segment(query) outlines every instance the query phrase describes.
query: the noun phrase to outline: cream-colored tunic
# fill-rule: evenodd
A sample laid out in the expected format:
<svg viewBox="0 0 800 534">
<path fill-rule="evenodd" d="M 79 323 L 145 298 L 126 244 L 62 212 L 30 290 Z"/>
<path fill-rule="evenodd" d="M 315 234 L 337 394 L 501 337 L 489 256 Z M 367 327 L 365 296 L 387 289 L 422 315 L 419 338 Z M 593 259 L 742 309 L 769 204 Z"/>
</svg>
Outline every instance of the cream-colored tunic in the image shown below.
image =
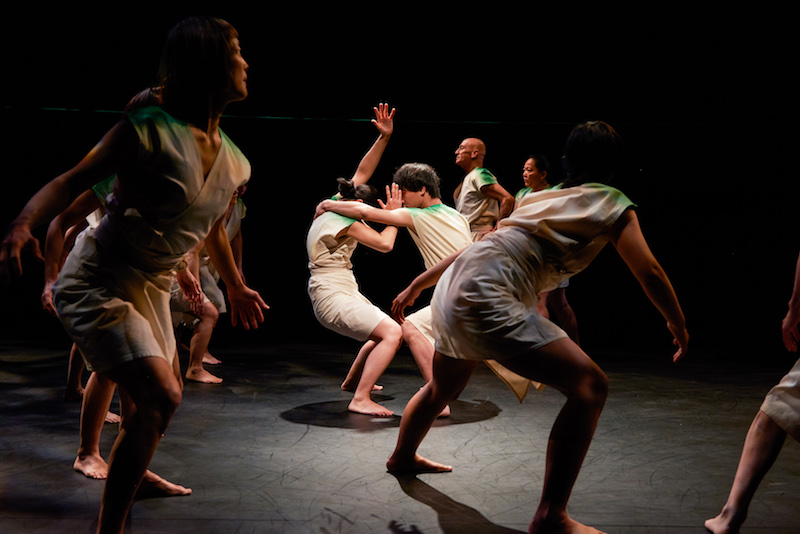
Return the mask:
<svg viewBox="0 0 800 534">
<path fill-rule="evenodd" d="M 463 249 L 472 243 L 468 222 L 459 212 L 444 204 L 437 204 L 426 208 L 400 208 L 407 210 L 412 218 L 415 227 L 408 229 L 421 254 L 426 270 L 447 257 Z M 432 325 L 431 311 L 428 305 L 405 317 L 434 345 L 435 340 Z"/>
<path fill-rule="evenodd" d="M 777 385 L 772 388 L 765 398 L 760 409 L 768 415 L 775 423 L 796 440 L 800 441 L 800 359 L 798 359 L 792 368 L 781 380 Z"/>
<path fill-rule="evenodd" d="M 464 178 L 461 185 L 458 198 L 456 200 L 456 208 L 469 222 L 473 241 L 478 241 L 486 233 L 493 229 L 500 215 L 498 201 L 482 194 L 481 188 L 499 182 L 489 170 L 479 167 L 469 172 Z"/>
<path fill-rule="evenodd" d="M 367 340 L 378 324 L 389 316 L 360 293 L 359 287 L 352 269 L 351 257 L 358 244 L 356 240 L 346 234 L 338 238 L 342 231 L 357 221 L 332 212 L 326 212 L 314 220 L 307 234 L 306 245 L 309 261 L 310 278 L 308 284 L 308 292 L 316 318 L 325 327 L 345 336 L 361 341 Z"/>
<path fill-rule="evenodd" d="M 537 293 L 555 288 L 564 279 L 586 268 L 608 241 L 608 230 L 625 210 L 633 206 L 630 200 L 616 189 L 600 184 L 587 184 L 565 189 L 553 189 L 526 196 L 517 210 L 501 222 L 498 230 L 464 251 L 442 276 L 437 285 L 432 299 L 433 321 L 437 351 L 455 358 L 482 360 L 492 359 L 500 361 L 524 354 L 566 336 L 563 330 L 536 312 Z"/>
<path fill-rule="evenodd" d="M 120 186 L 99 226 L 71 252 L 54 287 L 54 299 L 59 316 L 66 330 L 78 346 L 89 368 L 102 373 L 138 358 L 159 357 L 171 363 L 175 353 L 175 341 L 169 304 L 174 271 L 182 262 L 186 253 L 207 235 L 211 227 L 225 212 L 233 192 L 250 178 L 250 163 L 222 131 L 222 144 L 210 171 L 205 178 L 196 140 L 190 127 L 158 107 L 137 110 L 128 117 L 139 138 L 139 148 L 135 162 L 118 173 Z"/>
</svg>

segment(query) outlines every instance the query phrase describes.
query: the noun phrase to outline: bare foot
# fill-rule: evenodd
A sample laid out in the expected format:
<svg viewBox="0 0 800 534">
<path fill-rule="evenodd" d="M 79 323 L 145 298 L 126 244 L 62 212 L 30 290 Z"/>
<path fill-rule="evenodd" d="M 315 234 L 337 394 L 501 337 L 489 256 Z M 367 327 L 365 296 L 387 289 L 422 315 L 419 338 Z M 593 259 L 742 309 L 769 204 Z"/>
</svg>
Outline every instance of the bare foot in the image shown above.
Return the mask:
<svg viewBox="0 0 800 534">
<path fill-rule="evenodd" d="M 202 363 L 212 365 L 217 365 L 222 363 L 221 361 L 209 353 L 207 351 L 203 357 L 202 362 Z"/>
<path fill-rule="evenodd" d="M 442 418 L 449 417 L 451 413 L 451 410 L 449 405 L 447 405 L 437 417 L 438 418 Z"/>
<path fill-rule="evenodd" d="M 118 415 L 112 412 L 108 411 L 103 422 L 113 424 L 120 423 L 122 418 Z"/>
<path fill-rule="evenodd" d="M 342 382 L 341 389 L 344 391 L 354 392 L 356 389 L 358 384 L 357 382 L 354 384 L 349 381 Z M 380 391 L 385 388 L 381 385 L 374 384 L 371 391 Z"/>
<path fill-rule="evenodd" d="M 189 368 L 186 373 L 185 378 L 191 380 L 203 383 L 216 384 L 220 383 L 224 380 L 216 376 L 201 368 L 199 369 L 195 369 Z"/>
<path fill-rule="evenodd" d="M 397 474 L 430 473 L 451 472 L 452 466 L 437 463 L 415 454 L 414 458 L 410 461 L 404 461 L 396 459 L 392 457 L 387 461 L 387 469 L 390 473 Z"/>
<path fill-rule="evenodd" d="M 565 514 L 555 520 L 540 519 L 534 518 L 529 527 L 529 534 L 607 534 L 603 532 L 573 520 Z"/>
<path fill-rule="evenodd" d="M 352 412 L 368 415 L 379 417 L 389 417 L 393 415 L 392 411 L 377 403 L 371 400 L 361 401 L 357 401 L 354 399 L 348 404 L 348 410 Z"/>
<path fill-rule="evenodd" d="M 83 456 L 79 455 L 76 459 L 73 465 L 74 469 L 89 478 L 101 480 L 107 478 L 108 470 L 108 466 L 104 459 L 98 454 Z"/>
<path fill-rule="evenodd" d="M 714 534 L 737 534 L 739 531 L 738 525 L 734 524 L 731 518 L 726 517 L 724 511 L 716 517 L 707 520 L 703 523 L 706 529 Z"/>
<path fill-rule="evenodd" d="M 170 482 L 149 470 L 147 470 L 141 484 L 137 490 L 136 497 L 140 499 L 145 498 L 180 496 L 187 496 L 191 494 L 192 490 L 181 485 Z"/>
</svg>

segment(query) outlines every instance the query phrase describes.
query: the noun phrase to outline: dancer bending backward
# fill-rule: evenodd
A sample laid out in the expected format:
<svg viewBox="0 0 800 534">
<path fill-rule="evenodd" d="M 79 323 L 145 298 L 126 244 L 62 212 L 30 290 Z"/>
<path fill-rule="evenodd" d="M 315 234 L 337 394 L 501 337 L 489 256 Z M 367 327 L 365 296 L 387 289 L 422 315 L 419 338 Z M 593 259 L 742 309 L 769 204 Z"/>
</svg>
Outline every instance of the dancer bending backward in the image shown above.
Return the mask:
<svg viewBox="0 0 800 534">
<path fill-rule="evenodd" d="M 464 216 L 454 209 L 441 203 L 439 186 L 440 180 L 434 169 L 428 165 L 419 163 L 408 163 L 403 165 L 394 173 L 391 198 L 401 189 L 404 208 L 392 210 L 383 210 L 359 203 L 345 203 L 325 200 L 317 208 L 317 213 L 332 211 L 351 218 L 407 228 L 420 252 L 426 268 L 430 268 L 448 256 L 472 244 L 469 224 Z M 426 383 L 431 379 L 434 350 L 434 342 L 430 306 L 424 306 L 402 321 L 403 340 L 407 343 Z M 439 414 L 444 417 L 450 414 L 449 406 L 445 406 Z"/>
<path fill-rule="evenodd" d="M 136 409 L 125 421 L 112 449 L 97 532 L 122 532 L 129 509 L 150 461 L 180 401 L 182 384 L 172 367 L 176 351 L 169 304 L 173 272 L 181 266 L 185 253 L 203 239 L 228 289 L 234 325 L 241 322 L 245 329 L 256 328 L 268 306 L 257 293 L 242 283 L 220 220 L 235 189 L 249 179 L 251 165 L 237 147 L 219 129 L 219 120 L 227 104 L 247 97 L 247 65 L 241 54 L 236 30 L 224 20 L 192 17 L 177 24 L 169 34 L 162 59 L 160 73 L 164 106 L 139 109 L 115 125 L 78 165 L 48 183 L 31 198 L 11 226 L 0 248 L 0 280 L 22 275 L 21 251 L 25 248 L 42 257 L 31 231 L 65 209 L 76 195 L 114 173 L 119 177 L 116 194 L 98 228 L 71 252 L 54 287 L 54 299 L 60 320 L 79 348 L 89 368 L 117 383 L 121 395 L 128 395 Z"/>
<path fill-rule="evenodd" d="M 715 534 L 736 534 L 747 517 L 749 506 L 763 478 L 769 471 L 778 457 L 788 435 L 800 442 L 800 359 L 798 359 L 789 372 L 768 392 L 747 433 L 739 462 L 727 501 L 718 515 L 704 522 L 706 529 Z M 785 347 L 790 352 L 797 353 L 800 339 L 800 258 L 798 257 L 795 267 L 794 283 L 788 311 L 782 322 L 782 336 Z"/>
<path fill-rule="evenodd" d="M 543 493 L 529 532 L 598 532 L 567 517 L 566 504 L 597 424 L 607 394 L 608 376 L 559 328 L 536 313 L 537 293 L 556 286 L 563 277 L 585 269 L 608 241 L 612 243 L 663 317 L 679 348 L 672 358 L 677 362 L 687 350 L 688 337 L 681 308 L 667 276 L 648 248 L 631 203 L 620 191 L 598 182 L 609 181 L 618 167 L 622 146 L 618 134 L 604 122 L 587 122 L 574 128 L 565 146 L 565 164 L 569 182 L 561 189 L 532 194 L 509 218 L 503 220 L 495 233 L 421 274 L 393 302 L 393 312 L 398 315 L 426 288 L 437 284 L 432 301 L 436 341 L 433 379 L 411 399 L 402 416 L 397 446 L 386 464 L 391 473 L 441 472 L 453 469 L 417 455 L 417 449 L 441 409 L 460 394 L 479 361 L 493 357 L 516 373 L 554 387 L 568 397 L 553 426 L 548 443 Z"/>
<path fill-rule="evenodd" d="M 365 343 L 359 351 L 342 386 L 344 390 L 356 390 L 347 408 L 353 412 L 376 416 L 390 416 L 394 413 L 370 399 L 378 379 L 390 363 L 402 342 L 401 327 L 388 315 L 362 295 L 352 269 L 351 257 L 357 245 L 361 244 L 382 252 L 388 252 L 393 249 L 397 233 L 397 227 L 387 226 L 380 233 L 363 222 L 327 211 L 315 218 L 307 234 L 307 248 L 310 274 L 308 290 L 315 316 L 323 326 L 338 333 Z M 394 108 L 390 113 L 387 105 L 381 104 L 374 110 L 376 117 L 372 122 L 380 132 L 378 138 L 362 159 L 351 179 L 339 178 L 339 193 L 335 198 L 338 203 L 345 204 L 375 201 L 388 210 L 400 208 L 403 203 L 397 191 L 393 196 L 387 187 L 387 203 L 382 203 L 378 198 L 377 190 L 366 183 L 375 171 L 393 131 Z"/>
</svg>

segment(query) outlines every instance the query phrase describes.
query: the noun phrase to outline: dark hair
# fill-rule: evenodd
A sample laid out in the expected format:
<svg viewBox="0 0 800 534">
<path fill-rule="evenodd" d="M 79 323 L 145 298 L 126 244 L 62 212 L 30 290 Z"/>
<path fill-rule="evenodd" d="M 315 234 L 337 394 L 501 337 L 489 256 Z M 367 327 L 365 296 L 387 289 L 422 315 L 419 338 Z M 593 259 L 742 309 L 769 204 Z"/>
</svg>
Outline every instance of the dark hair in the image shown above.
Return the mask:
<svg viewBox="0 0 800 534">
<path fill-rule="evenodd" d="M 147 107 L 160 105 L 162 101 L 161 98 L 161 86 L 155 86 L 153 87 L 149 87 L 141 91 L 131 98 L 124 108 L 124 113 L 130 113 L 138 109 Z"/>
<path fill-rule="evenodd" d="M 339 194 L 342 200 L 361 200 L 369 205 L 378 206 L 378 202 L 379 194 L 376 188 L 367 184 L 361 184 L 357 186 L 353 185 L 352 181 L 344 178 L 338 178 L 337 181 Z"/>
<path fill-rule="evenodd" d="M 608 183 L 624 166 L 624 144 L 620 136 L 613 127 L 602 121 L 591 121 L 577 125 L 569 135 L 565 145 L 564 155 L 562 162 L 566 175 L 564 183 L 567 187 L 588 182 Z"/>
<path fill-rule="evenodd" d="M 221 19 L 205 17 L 191 17 L 181 21 L 170 30 L 161 58 L 159 73 L 159 83 L 163 88 L 163 99 L 165 104 L 171 108 L 178 107 L 185 108 L 198 104 L 207 106 L 209 97 L 222 94 L 230 89 L 234 50 L 232 41 L 239 36 L 231 24 Z"/>
<path fill-rule="evenodd" d="M 402 188 L 414 192 L 418 192 L 424 186 L 432 198 L 440 198 L 440 179 L 433 167 L 429 165 L 421 163 L 406 163 L 397 169 L 393 176 L 393 182 Z"/>
<path fill-rule="evenodd" d="M 545 173 L 549 173 L 550 169 L 550 165 L 548 160 L 543 154 L 539 154 L 528 155 L 528 159 L 532 159 L 535 161 L 535 165 L 538 171 L 543 174 Z"/>
</svg>

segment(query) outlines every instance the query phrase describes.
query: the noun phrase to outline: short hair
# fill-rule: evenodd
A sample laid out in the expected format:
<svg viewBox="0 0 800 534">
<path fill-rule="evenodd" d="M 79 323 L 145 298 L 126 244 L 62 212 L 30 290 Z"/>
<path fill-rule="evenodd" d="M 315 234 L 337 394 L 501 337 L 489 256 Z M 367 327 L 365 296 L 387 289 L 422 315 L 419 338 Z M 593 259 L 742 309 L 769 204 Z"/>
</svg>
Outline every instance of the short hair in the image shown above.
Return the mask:
<svg viewBox="0 0 800 534">
<path fill-rule="evenodd" d="M 162 53 L 159 71 L 159 83 L 163 88 L 163 102 L 170 107 L 182 107 L 208 100 L 211 95 L 223 94 L 231 88 L 233 65 L 233 40 L 239 35 L 232 25 L 222 19 L 207 17 L 191 17 L 181 21 L 171 29 Z"/>
<path fill-rule="evenodd" d="M 608 123 L 601 121 L 589 121 L 576 126 L 569 135 L 565 145 L 563 164 L 566 175 L 565 185 L 570 186 L 590 182 L 608 183 L 623 167 L 625 159 L 625 148 L 621 136 Z"/>
<path fill-rule="evenodd" d="M 131 113 L 136 110 L 151 106 L 156 106 L 161 104 L 161 86 L 153 86 L 145 89 L 134 95 L 126 105 L 124 109 L 124 113 Z"/>
<path fill-rule="evenodd" d="M 361 200 L 370 205 L 374 206 L 378 206 L 379 193 L 376 188 L 367 184 L 362 184 L 355 186 L 352 181 L 344 178 L 337 178 L 339 196 L 343 200 Z"/>
<path fill-rule="evenodd" d="M 424 186 L 432 198 L 440 198 L 440 183 L 441 181 L 434 168 L 429 165 L 422 163 L 406 163 L 397 169 L 393 176 L 393 182 L 397 184 L 400 188 L 414 192 L 418 192 Z"/>
</svg>

